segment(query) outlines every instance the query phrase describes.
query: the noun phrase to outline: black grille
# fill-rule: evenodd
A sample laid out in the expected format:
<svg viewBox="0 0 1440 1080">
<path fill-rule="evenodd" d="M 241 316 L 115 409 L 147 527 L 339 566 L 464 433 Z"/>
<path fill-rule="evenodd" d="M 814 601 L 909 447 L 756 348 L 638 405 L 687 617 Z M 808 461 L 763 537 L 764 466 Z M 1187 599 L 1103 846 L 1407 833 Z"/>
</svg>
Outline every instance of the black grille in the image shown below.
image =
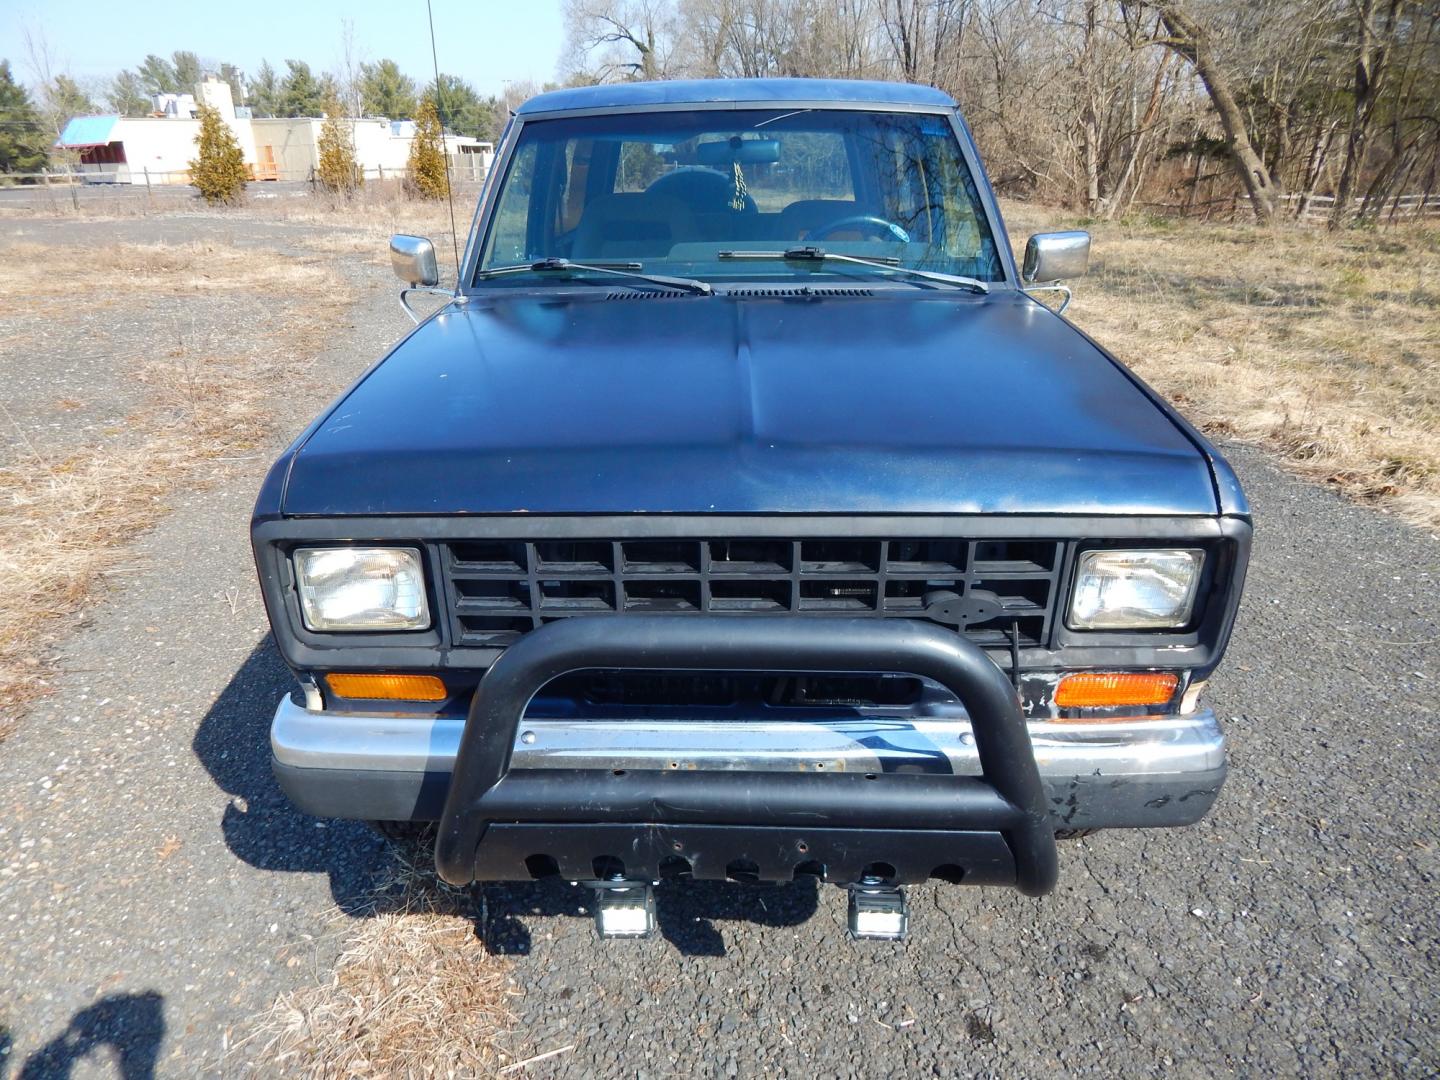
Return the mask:
<svg viewBox="0 0 1440 1080">
<path fill-rule="evenodd" d="M 698 614 L 781 614 L 920 618 L 955 627 L 980 644 L 1005 645 L 1014 627 L 1021 645 L 1041 645 L 1048 641 L 1064 547 L 1062 541 L 933 539 L 732 539 L 586 540 L 504 540 L 453 542 L 442 546 L 453 632 L 458 645 L 501 648 L 545 622 L 575 615 L 647 613 Z M 959 622 L 948 612 L 967 605 L 989 616 Z"/>
</svg>

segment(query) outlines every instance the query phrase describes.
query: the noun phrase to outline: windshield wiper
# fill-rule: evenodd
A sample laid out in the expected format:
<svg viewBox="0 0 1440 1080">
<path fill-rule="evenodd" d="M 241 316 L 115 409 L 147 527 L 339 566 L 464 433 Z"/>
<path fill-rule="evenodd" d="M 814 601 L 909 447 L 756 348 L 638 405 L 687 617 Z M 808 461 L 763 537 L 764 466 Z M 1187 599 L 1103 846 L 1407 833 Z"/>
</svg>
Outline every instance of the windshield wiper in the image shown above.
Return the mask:
<svg viewBox="0 0 1440 1080">
<path fill-rule="evenodd" d="M 726 250 L 716 253 L 719 259 L 818 262 L 840 262 L 870 267 L 958 287 L 970 288 L 981 293 L 989 293 L 989 286 L 983 281 L 968 277 L 923 270 L 904 266 L 896 258 L 870 258 L 830 252 L 815 246 L 804 246 L 781 251 L 758 251 Z"/>
<path fill-rule="evenodd" d="M 639 272 L 644 264 L 637 262 L 578 263 L 563 258 L 551 257 L 536 262 L 495 267 L 479 271 L 475 277 L 483 279 L 490 277 L 523 272 L 592 272 L 645 281 L 659 286 L 681 290 L 700 295 L 711 295 L 713 291 L 709 283 L 702 280 Z"/>
</svg>

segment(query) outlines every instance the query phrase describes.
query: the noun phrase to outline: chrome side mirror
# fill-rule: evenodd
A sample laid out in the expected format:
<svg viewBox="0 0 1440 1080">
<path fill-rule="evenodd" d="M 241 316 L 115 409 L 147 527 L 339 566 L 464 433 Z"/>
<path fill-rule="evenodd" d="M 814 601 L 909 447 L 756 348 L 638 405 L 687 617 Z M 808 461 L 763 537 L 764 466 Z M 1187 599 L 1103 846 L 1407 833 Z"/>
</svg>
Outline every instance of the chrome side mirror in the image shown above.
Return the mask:
<svg viewBox="0 0 1440 1080">
<path fill-rule="evenodd" d="M 439 284 L 438 264 L 434 247 L 429 239 L 411 235 L 399 234 L 391 237 L 389 245 L 392 270 L 399 279 L 411 288 L 428 288 Z"/>
<path fill-rule="evenodd" d="M 1022 268 L 1022 278 L 1025 283 L 1041 285 L 1084 275 L 1087 271 L 1091 237 L 1086 231 L 1067 231 L 1032 235 L 1027 241 Z"/>
</svg>

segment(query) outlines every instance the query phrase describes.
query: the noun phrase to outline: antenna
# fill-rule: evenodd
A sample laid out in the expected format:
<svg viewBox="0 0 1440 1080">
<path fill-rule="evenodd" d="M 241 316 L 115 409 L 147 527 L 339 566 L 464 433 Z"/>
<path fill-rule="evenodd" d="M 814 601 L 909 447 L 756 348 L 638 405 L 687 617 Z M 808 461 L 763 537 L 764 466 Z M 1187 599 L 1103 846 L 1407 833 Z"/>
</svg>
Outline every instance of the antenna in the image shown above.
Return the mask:
<svg viewBox="0 0 1440 1080">
<path fill-rule="evenodd" d="M 442 101 L 442 93 L 431 0 L 426 0 L 427 12 L 432 49 L 432 62 L 435 80 L 436 109 L 440 115 L 442 152 L 445 162 L 446 188 L 453 248 L 457 274 L 455 292 L 458 296 L 460 289 L 460 260 L 449 152 L 445 142 L 446 115 Z"/>
</svg>

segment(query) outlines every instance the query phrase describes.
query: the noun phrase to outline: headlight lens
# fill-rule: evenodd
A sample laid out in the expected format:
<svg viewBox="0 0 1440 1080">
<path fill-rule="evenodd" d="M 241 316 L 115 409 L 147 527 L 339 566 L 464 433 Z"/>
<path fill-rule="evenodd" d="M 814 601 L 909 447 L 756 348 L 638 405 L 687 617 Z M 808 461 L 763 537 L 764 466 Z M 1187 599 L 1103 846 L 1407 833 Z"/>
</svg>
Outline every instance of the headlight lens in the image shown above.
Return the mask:
<svg viewBox="0 0 1440 1080">
<path fill-rule="evenodd" d="M 306 628 L 313 631 L 384 631 L 425 629 L 431 624 L 420 553 L 410 548 L 377 548 L 335 547 L 298 549 L 293 555 L 302 615 Z"/>
<path fill-rule="evenodd" d="M 1182 627 L 1190 621 L 1204 554 L 1200 550 L 1170 549 L 1162 550 L 1104 550 L 1084 552 L 1080 557 L 1067 625 L 1074 629 L 1093 630 L 1158 629 Z"/>
</svg>

